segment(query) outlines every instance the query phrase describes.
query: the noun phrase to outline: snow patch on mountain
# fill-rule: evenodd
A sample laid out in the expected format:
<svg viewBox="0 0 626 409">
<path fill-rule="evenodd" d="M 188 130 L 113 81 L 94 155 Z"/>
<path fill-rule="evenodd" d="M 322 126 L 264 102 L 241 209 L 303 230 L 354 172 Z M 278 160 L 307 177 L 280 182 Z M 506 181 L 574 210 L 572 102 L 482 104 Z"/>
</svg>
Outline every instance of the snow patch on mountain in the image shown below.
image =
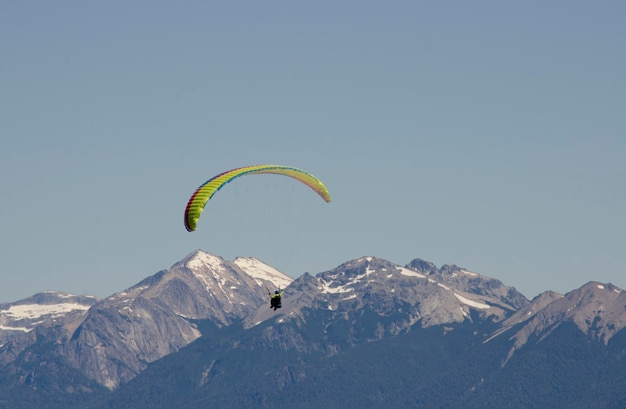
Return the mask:
<svg viewBox="0 0 626 409">
<path fill-rule="evenodd" d="M 320 278 L 319 277 L 318 281 L 321 285 L 317 288 L 323 293 L 337 294 L 344 293 L 354 291 L 354 289 L 347 286 L 354 283 L 352 282 L 346 285 L 341 286 L 332 287 L 333 281 L 328 282 Z"/>
<path fill-rule="evenodd" d="M 343 293 L 354 291 L 354 288 L 350 287 L 361 283 L 365 279 L 366 279 L 378 271 L 368 266 L 365 268 L 365 272 L 349 278 L 347 283 L 334 286 L 335 282 L 333 279 L 337 279 L 341 275 L 345 274 L 345 272 L 338 274 L 328 276 L 332 280 L 327 281 L 322 277 L 317 278 L 320 285 L 318 288 L 323 293 L 330 293 L 334 294 Z M 364 260 L 371 261 L 366 258 L 360 260 Z M 368 282 L 375 280 L 366 280 Z"/>
<path fill-rule="evenodd" d="M 211 292 L 211 284 L 203 274 L 196 272 L 192 270 L 193 271 L 193 275 L 200 280 L 203 284 L 207 292 Z"/>
<path fill-rule="evenodd" d="M 4 335 L 10 336 L 9 334 L 19 332 L 26 333 L 30 332 L 36 327 L 50 323 L 59 323 L 68 316 L 84 315 L 89 308 L 97 301 L 97 297 L 76 295 L 55 291 L 46 291 L 34 295 L 28 298 L 12 303 L 0 304 L 0 332 L 7 332 Z M 0 334 L 0 338 L 2 338 L 4 334 Z"/>
<path fill-rule="evenodd" d="M 287 287 L 293 280 L 293 279 L 276 269 L 255 258 L 249 257 L 238 257 L 232 262 L 247 274 L 254 279 L 259 286 L 264 286 L 264 280 L 272 282 L 276 287 L 283 288 Z"/>
<path fill-rule="evenodd" d="M 465 304 L 478 309 L 487 309 L 491 307 L 489 305 L 474 301 L 466 298 L 460 295 L 455 292 L 454 295 L 458 300 Z"/>
<path fill-rule="evenodd" d="M 426 276 L 417 272 L 408 269 L 403 267 L 398 266 L 397 268 L 399 269 L 401 274 L 405 276 L 415 277 L 422 278 L 426 278 Z"/>
<path fill-rule="evenodd" d="M 12 305 L 7 310 L 0 310 L 0 315 L 4 315 L 13 320 L 21 320 L 25 319 L 32 320 L 40 318 L 43 316 L 51 317 L 53 318 L 57 316 L 64 315 L 71 311 L 80 310 L 87 311 L 91 306 L 74 303 L 60 303 L 58 304 L 52 304 L 46 305 L 34 304 Z"/>
<path fill-rule="evenodd" d="M 32 331 L 33 328 L 19 327 L 10 327 L 2 325 L 0 325 L 0 330 L 13 331 L 24 332 L 26 333 Z"/>
</svg>

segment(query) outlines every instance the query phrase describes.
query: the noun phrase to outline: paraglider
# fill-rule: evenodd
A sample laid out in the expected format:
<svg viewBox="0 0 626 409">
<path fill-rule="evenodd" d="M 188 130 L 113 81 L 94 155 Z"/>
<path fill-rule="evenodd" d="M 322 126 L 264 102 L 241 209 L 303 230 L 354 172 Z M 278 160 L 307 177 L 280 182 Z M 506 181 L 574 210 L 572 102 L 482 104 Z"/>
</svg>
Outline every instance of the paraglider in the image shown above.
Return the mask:
<svg viewBox="0 0 626 409">
<path fill-rule="evenodd" d="M 184 222 L 187 231 L 195 231 L 200 216 L 206 204 L 213 196 L 218 191 L 225 185 L 240 176 L 256 174 L 274 174 L 288 176 L 301 182 L 308 186 L 327 202 L 331 202 L 331 197 L 329 192 L 325 185 L 316 177 L 306 171 L 292 167 L 279 165 L 256 165 L 233 169 L 222 173 L 210 179 L 196 189 L 190 198 L 185 209 Z"/>
<path fill-rule="evenodd" d="M 282 307 L 281 300 L 283 294 L 283 290 L 279 288 L 279 289 L 274 292 L 274 294 L 273 294 L 268 290 L 268 294 L 270 298 L 270 308 L 273 308 L 275 312 L 277 309 Z"/>
</svg>

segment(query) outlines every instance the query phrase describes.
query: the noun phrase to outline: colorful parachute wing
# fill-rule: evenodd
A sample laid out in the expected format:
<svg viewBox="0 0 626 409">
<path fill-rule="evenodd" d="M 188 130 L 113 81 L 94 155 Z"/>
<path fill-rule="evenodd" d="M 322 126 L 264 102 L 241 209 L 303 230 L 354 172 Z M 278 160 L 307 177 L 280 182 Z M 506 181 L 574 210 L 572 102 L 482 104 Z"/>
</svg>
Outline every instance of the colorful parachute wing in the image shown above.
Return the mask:
<svg viewBox="0 0 626 409">
<path fill-rule="evenodd" d="M 277 174 L 291 177 L 307 185 L 328 203 L 332 200 L 329 192 L 323 183 L 318 178 L 307 172 L 293 167 L 277 165 L 256 165 L 254 166 L 242 167 L 224 172 L 210 179 L 195 190 L 188 202 L 185 211 L 184 221 L 186 229 L 191 232 L 196 230 L 196 226 L 202 212 L 206 204 L 213 196 L 218 191 L 224 186 L 236 178 L 244 175 L 255 174 Z"/>
</svg>

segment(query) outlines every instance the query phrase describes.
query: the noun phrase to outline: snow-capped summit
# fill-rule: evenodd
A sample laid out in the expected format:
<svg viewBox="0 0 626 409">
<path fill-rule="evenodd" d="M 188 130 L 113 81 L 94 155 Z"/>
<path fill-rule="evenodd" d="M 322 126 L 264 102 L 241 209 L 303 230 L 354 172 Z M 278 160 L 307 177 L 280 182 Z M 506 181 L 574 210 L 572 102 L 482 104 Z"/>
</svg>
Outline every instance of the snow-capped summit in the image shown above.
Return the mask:
<svg viewBox="0 0 626 409">
<path fill-rule="evenodd" d="M 196 268 L 205 265 L 215 268 L 219 268 L 225 261 L 222 257 L 214 255 L 204 251 L 200 250 L 196 250 L 188 255 L 181 261 L 174 265 L 184 264 L 190 268 Z"/>
<path fill-rule="evenodd" d="M 188 268 L 194 270 L 202 269 L 206 267 L 216 272 L 223 272 L 230 275 L 229 270 L 236 266 L 249 276 L 254 279 L 258 286 L 263 287 L 267 286 L 284 288 L 291 283 L 294 279 L 254 257 L 237 257 L 232 262 L 225 260 L 220 256 L 216 256 L 201 250 L 196 250 L 186 257 L 180 262 L 174 265 L 173 268 L 182 264 Z"/>
<path fill-rule="evenodd" d="M 499 293 L 479 290 L 483 279 L 478 274 L 467 272 L 455 266 L 460 275 L 470 277 L 473 281 L 473 286 L 468 285 L 465 277 L 458 280 L 447 279 L 448 274 L 439 270 L 431 263 L 421 261 L 415 269 L 411 263 L 404 267 L 385 260 L 373 257 L 365 257 L 342 264 L 335 269 L 318 275 L 319 288 L 322 293 L 337 294 L 354 292 L 380 293 L 389 298 L 420 304 L 425 307 L 437 297 L 437 308 L 450 308 L 449 318 L 456 317 L 453 321 L 462 320 L 469 316 L 469 308 L 484 310 L 492 309 L 488 312 L 504 318 L 503 310 L 513 310 L 510 300 Z M 434 325 L 440 322 L 434 318 L 430 310 L 428 325 Z M 423 326 L 428 321 L 422 321 Z"/>
</svg>

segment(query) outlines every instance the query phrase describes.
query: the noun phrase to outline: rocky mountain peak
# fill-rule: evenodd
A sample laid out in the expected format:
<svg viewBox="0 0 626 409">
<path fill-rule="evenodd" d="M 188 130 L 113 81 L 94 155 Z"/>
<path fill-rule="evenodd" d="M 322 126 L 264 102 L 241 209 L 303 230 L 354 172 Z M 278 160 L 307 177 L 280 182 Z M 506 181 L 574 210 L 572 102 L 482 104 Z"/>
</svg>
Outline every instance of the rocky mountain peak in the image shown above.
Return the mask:
<svg viewBox="0 0 626 409">
<path fill-rule="evenodd" d="M 340 320 L 348 320 L 357 312 L 361 315 L 366 309 L 382 317 L 394 317 L 387 330 L 391 334 L 418 324 L 423 327 L 470 320 L 472 310 L 478 315 L 498 321 L 508 316 L 513 308 L 498 295 L 488 294 L 472 294 L 464 289 L 445 284 L 435 279 L 440 272 L 432 271 L 432 264 L 424 264 L 432 274 L 426 275 L 414 269 L 401 266 L 386 260 L 374 257 L 363 257 L 342 264 L 336 268 L 313 276 L 307 274 L 297 279 L 288 287 L 283 300 L 283 308 L 276 313 L 268 311 L 263 307 L 246 319 L 246 327 L 251 327 L 277 316 L 282 320 L 296 319 L 300 322 L 305 321 L 308 314 L 315 314 L 315 311 L 331 311 L 331 315 Z M 358 322 L 358 317 L 353 317 L 354 322 Z M 381 330 L 378 337 L 386 332 Z"/>
<path fill-rule="evenodd" d="M 545 292 L 536 297 L 530 305 L 519 311 L 503 323 L 503 327 L 494 334 L 490 339 L 514 328 L 516 332 L 512 337 L 514 344 L 509 353 L 507 359 L 528 342 L 531 337 L 537 337 L 538 341 L 545 338 L 566 321 L 573 323 L 585 334 L 591 339 L 607 344 L 611 337 L 621 330 L 626 327 L 626 293 L 616 286 L 592 281 L 575 290 L 563 295 L 553 292 Z"/>
<path fill-rule="evenodd" d="M 439 269 L 433 264 L 420 259 L 416 259 L 410 262 L 406 267 L 426 275 L 440 283 L 473 294 L 495 298 L 503 305 L 512 311 L 526 306 L 529 302 L 527 298 L 513 287 L 506 286 L 499 280 L 476 273 L 455 265 L 444 265 Z"/>
<path fill-rule="evenodd" d="M 626 326 L 626 293 L 616 286 L 592 281 L 578 289 L 566 294 L 563 298 L 552 303 L 545 309 L 547 313 L 559 318 L 570 320 L 576 324 L 581 330 L 593 338 L 605 343 L 617 332 Z"/>
<path fill-rule="evenodd" d="M 434 273 L 438 270 L 435 264 L 431 262 L 418 258 L 411 261 L 406 267 L 427 275 Z"/>
</svg>

